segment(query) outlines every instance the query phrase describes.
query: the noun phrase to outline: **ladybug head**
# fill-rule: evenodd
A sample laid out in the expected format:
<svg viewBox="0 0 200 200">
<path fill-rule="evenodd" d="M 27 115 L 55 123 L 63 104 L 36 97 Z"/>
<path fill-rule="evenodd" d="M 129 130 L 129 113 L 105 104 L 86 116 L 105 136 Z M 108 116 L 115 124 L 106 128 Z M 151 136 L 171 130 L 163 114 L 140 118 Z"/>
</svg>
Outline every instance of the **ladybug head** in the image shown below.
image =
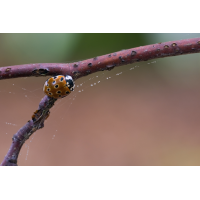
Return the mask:
<svg viewBox="0 0 200 200">
<path fill-rule="evenodd" d="M 72 91 L 74 90 L 75 85 L 71 76 L 70 75 L 66 75 L 65 80 L 66 78 L 66 82 L 67 84 L 69 89 Z"/>
</svg>

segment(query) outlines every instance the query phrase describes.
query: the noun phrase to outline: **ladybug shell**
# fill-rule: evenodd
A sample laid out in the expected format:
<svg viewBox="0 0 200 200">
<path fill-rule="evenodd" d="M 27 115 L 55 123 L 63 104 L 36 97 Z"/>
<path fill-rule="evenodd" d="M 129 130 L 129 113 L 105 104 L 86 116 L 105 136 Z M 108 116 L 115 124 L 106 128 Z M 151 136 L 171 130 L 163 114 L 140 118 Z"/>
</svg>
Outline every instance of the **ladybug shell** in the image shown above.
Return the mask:
<svg viewBox="0 0 200 200">
<path fill-rule="evenodd" d="M 57 75 L 59 76 L 52 77 L 47 80 L 44 85 L 43 90 L 46 95 L 50 97 L 52 97 L 56 99 L 62 98 L 66 96 L 71 92 L 68 86 L 68 82 L 67 84 L 65 76 L 61 75 Z"/>
</svg>

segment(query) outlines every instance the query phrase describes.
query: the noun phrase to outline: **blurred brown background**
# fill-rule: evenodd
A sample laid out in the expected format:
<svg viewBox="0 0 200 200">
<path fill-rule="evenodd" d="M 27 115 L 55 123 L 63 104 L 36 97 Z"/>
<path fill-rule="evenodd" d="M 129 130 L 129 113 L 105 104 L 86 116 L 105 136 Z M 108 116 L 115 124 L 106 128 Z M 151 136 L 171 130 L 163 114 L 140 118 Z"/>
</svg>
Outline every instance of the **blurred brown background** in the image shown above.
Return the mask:
<svg viewBox="0 0 200 200">
<path fill-rule="evenodd" d="M 18 165 L 200 165 L 200 57 L 199 53 L 168 58 L 157 59 L 139 63 L 135 63 L 117 68 L 111 71 L 99 72 L 80 79 L 76 81 L 75 91 L 67 97 L 58 101 L 52 110 L 49 118 L 45 123 L 45 127 L 37 132 L 24 144 L 18 161 Z M 33 63 L 73 62 L 121 50 L 155 43 L 189 38 L 200 37 L 200 34 L 0 34 L 0 67 L 4 66 Z M 5 80 L 0 81 L 0 107 L 1 111 L 0 120 L 0 161 L 4 157 L 10 146 L 12 136 L 29 120 L 44 95 L 42 89 L 44 82 L 49 77 L 33 77 Z"/>
</svg>

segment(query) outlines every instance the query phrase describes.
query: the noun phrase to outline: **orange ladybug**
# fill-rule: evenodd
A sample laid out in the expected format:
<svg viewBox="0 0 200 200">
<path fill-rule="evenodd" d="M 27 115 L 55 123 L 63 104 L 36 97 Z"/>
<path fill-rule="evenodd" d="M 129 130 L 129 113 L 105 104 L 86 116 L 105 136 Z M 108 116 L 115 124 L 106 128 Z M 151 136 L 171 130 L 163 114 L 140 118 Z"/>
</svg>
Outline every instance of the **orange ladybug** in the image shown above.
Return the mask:
<svg viewBox="0 0 200 200">
<path fill-rule="evenodd" d="M 61 75 L 57 75 L 57 76 L 52 77 L 46 80 L 45 84 L 44 85 L 43 90 L 46 95 L 50 97 L 52 97 L 56 99 L 62 98 L 66 96 L 72 91 L 74 90 L 75 85 L 71 76 L 67 75 L 65 76 Z"/>
</svg>

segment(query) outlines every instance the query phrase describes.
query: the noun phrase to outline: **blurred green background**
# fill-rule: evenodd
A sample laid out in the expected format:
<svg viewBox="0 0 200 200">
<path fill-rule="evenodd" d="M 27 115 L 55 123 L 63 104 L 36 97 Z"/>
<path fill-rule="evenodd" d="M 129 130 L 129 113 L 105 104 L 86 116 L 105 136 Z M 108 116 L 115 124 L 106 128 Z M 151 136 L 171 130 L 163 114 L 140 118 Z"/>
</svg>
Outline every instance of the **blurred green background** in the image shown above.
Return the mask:
<svg viewBox="0 0 200 200">
<path fill-rule="evenodd" d="M 200 136 L 199 109 L 200 95 L 199 90 L 200 86 L 200 54 L 192 54 L 143 62 L 116 68 L 109 72 L 99 72 L 77 80 L 75 91 L 70 96 L 58 101 L 44 127 L 30 138 L 24 146 L 19 157 L 19 165 L 200 165 Z M 192 34 L 187 34 L 0 34 L 0 66 L 7 66 L 32 63 L 65 63 L 77 61 L 114 52 L 125 49 L 162 42 L 198 37 L 200 34 Z M 1 112 L 0 155 L 1 161 L 9 148 L 13 134 L 30 119 L 33 112 L 37 109 L 39 101 L 44 95 L 42 91 L 43 84 L 47 77 L 32 77 L 2 80 L 0 86 Z"/>
</svg>

